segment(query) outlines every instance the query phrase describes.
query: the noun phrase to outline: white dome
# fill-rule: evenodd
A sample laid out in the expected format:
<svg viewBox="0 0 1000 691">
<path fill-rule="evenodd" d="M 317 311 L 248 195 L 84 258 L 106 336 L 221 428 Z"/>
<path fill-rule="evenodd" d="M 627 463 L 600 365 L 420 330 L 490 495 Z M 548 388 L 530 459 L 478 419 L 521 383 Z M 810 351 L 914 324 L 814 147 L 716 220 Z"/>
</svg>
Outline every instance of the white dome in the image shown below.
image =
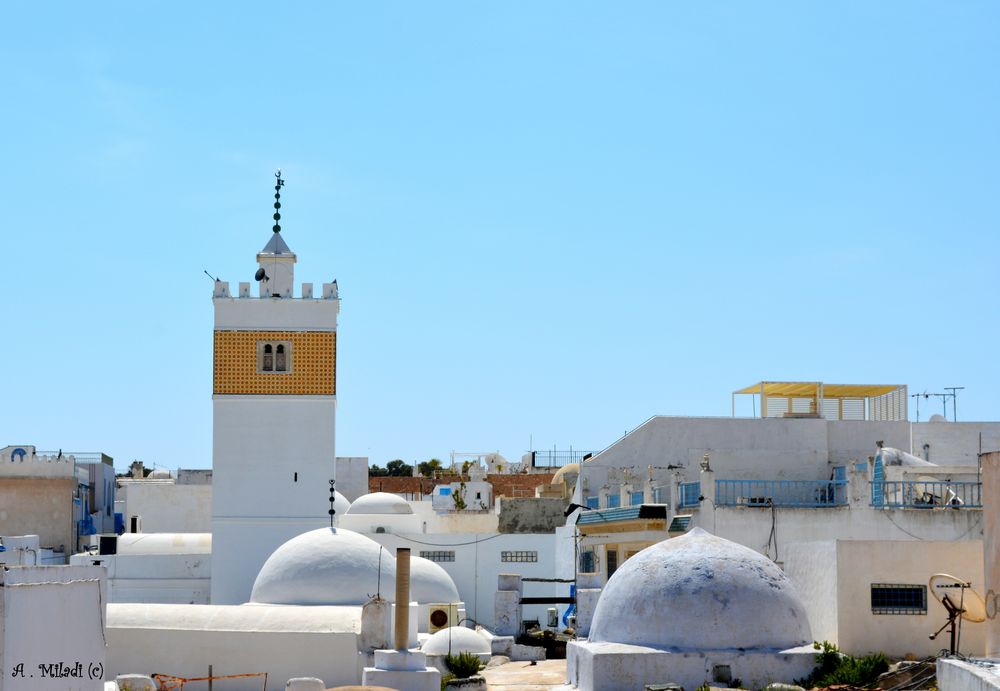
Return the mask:
<svg viewBox="0 0 1000 691">
<path fill-rule="evenodd" d="M 477 655 L 490 657 L 491 653 L 491 644 L 484 636 L 473 630 L 462 626 L 456 626 L 437 631 L 426 640 L 421 647 L 422 652 L 429 655 L 457 655 L 462 652 L 469 652 Z"/>
<path fill-rule="evenodd" d="M 351 515 L 364 514 L 413 514 L 412 508 L 406 500 L 397 495 L 384 492 L 374 492 L 357 498 L 348 511 Z"/>
<path fill-rule="evenodd" d="M 455 603 L 461 601 L 456 585 L 448 573 L 439 565 L 431 560 L 412 555 L 410 560 L 411 576 L 410 584 L 411 592 L 410 599 L 421 604 L 440 603 Z"/>
<path fill-rule="evenodd" d="M 753 550 L 695 528 L 684 536 L 666 540 L 645 549 L 623 563 L 609 580 L 599 598 L 592 620 L 590 640 L 638 645 L 678 651 L 698 651 L 736 649 L 783 650 L 807 644 L 813 640 L 804 606 L 786 575 L 772 562 Z"/>
<path fill-rule="evenodd" d="M 148 479 L 168 479 L 172 477 L 168 469 L 161 468 L 156 468 L 149 473 L 146 477 Z"/>
<path fill-rule="evenodd" d="M 352 504 L 345 496 L 338 491 L 335 491 L 335 499 L 334 508 L 337 516 L 345 514 L 350 510 Z"/>
<path fill-rule="evenodd" d="M 361 605 L 378 592 L 387 600 L 393 601 L 395 585 L 395 559 L 392 553 L 367 537 L 351 531 L 337 528 L 321 528 L 300 535 L 286 542 L 273 552 L 261 569 L 254 584 L 251 596 L 251 603 L 295 605 Z"/>
</svg>

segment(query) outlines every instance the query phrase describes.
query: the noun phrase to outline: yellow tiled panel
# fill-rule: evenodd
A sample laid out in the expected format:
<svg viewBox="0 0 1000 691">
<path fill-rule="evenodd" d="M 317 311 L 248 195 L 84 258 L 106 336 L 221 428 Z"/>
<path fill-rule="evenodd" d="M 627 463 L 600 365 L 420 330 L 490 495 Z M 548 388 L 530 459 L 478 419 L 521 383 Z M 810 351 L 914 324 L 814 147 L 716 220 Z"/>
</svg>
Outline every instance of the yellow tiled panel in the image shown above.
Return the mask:
<svg viewBox="0 0 1000 691">
<path fill-rule="evenodd" d="M 334 395 L 336 379 L 336 334 L 330 332 L 254 331 L 216 331 L 214 342 L 214 394 L 281 394 L 304 395 Z M 258 373 L 257 368 L 257 345 L 258 341 L 285 341 L 291 343 L 291 371 L 286 373 Z"/>
</svg>

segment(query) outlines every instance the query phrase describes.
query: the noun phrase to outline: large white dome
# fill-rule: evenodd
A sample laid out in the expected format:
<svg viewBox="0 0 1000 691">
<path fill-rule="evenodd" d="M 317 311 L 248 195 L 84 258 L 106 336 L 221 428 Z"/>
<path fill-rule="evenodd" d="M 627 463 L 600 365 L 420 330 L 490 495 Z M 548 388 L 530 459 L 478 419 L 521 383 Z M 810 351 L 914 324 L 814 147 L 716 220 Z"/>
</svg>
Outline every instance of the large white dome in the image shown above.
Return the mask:
<svg viewBox="0 0 1000 691">
<path fill-rule="evenodd" d="M 411 566 L 410 595 L 411 600 L 423 604 L 455 603 L 460 601 L 460 597 L 453 579 L 440 565 L 428 559 L 417 556 L 411 556 L 410 562 Z"/>
<path fill-rule="evenodd" d="M 643 550 L 623 563 L 609 580 L 601 594 L 593 616 L 589 640 L 638 645 L 677 651 L 696 651 L 738 649 L 783 650 L 804 645 L 813 640 L 804 606 L 786 575 L 772 562 L 753 550 L 695 528 L 684 536 L 666 540 Z"/>
<path fill-rule="evenodd" d="M 253 586 L 251 602 L 258 603 L 294 605 L 362 605 L 373 595 L 380 591 L 383 598 L 393 602 L 395 585 L 395 559 L 392 553 L 370 539 L 352 531 L 336 528 L 321 528 L 300 535 L 286 542 L 273 552 L 261 569 Z"/>
<path fill-rule="evenodd" d="M 347 512 L 352 515 L 365 514 L 376 514 L 380 515 L 391 514 L 413 514 L 412 508 L 406 500 L 397 495 L 384 492 L 375 492 L 358 497 L 351 505 Z"/>
</svg>

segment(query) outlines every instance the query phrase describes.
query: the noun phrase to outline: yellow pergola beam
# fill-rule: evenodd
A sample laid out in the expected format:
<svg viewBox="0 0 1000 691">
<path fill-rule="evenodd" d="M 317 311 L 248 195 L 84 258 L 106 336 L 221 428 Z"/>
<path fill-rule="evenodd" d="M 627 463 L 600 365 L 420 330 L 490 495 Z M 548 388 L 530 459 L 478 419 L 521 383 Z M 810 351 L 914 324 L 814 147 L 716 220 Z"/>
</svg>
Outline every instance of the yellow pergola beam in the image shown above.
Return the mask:
<svg viewBox="0 0 1000 691">
<path fill-rule="evenodd" d="M 903 388 L 903 385 L 862 385 L 840 384 L 826 384 L 819 382 L 773 382 L 763 381 L 733 392 L 734 395 L 743 394 L 761 394 L 771 397 L 816 397 L 821 390 L 823 398 L 833 399 L 840 398 L 864 398 L 880 396 Z"/>
</svg>

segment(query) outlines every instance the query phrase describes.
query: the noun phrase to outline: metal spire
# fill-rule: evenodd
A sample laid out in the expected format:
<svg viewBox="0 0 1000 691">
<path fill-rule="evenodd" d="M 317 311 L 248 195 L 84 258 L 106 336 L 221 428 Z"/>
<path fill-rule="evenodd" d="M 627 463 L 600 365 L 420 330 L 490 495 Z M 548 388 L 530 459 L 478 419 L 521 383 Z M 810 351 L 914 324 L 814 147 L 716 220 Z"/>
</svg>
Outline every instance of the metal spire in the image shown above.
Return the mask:
<svg viewBox="0 0 1000 691">
<path fill-rule="evenodd" d="M 275 190 L 275 199 L 274 206 L 275 212 L 273 216 L 275 223 L 272 229 L 274 233 L 280 233 L 281 229 L 279 222 L 281 217 L 279 211 L 281 207 L 280 198 L 280 191 L 285 183 L 281 176 L 281 171 L 279 168 L 275 174 L 276 179 Z"/>
<path fill-rule="evenodd" d="M 330 478 L 329 482 L 330 488 L 329 490 L 330 494 L 329 498 L 330 508 L 328 511 L 330 518 L 330 527 L 333 528 L 334 526 L 334 519 L 336 511 L 334 507 L 335 501 L 335 480 Z"/>
</svg>

